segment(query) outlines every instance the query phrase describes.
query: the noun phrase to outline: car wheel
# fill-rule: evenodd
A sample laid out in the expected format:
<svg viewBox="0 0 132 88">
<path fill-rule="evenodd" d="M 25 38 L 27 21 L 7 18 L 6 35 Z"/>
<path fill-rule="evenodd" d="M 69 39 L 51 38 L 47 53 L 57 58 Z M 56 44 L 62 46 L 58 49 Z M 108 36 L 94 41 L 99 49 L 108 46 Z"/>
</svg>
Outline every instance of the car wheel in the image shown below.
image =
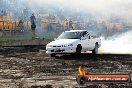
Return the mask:
<svg viewBox="0 0 132 88">
<path fill-rule="evenodd" d="M 81 54 L 82 47 L 81 44 L 78 44 L 76 50 L 76 54 Z"/>
<path fill-rule="evenodd" d="M 94 54 L 98 54 L 98 44 L 96 42 L 94 50 L 91 52 Z"/>
<path fill-rule="evenodd" d="M 55 57 L 57 55 L 55 54 L 50 54 L 50 57 Z"/>
</svg>

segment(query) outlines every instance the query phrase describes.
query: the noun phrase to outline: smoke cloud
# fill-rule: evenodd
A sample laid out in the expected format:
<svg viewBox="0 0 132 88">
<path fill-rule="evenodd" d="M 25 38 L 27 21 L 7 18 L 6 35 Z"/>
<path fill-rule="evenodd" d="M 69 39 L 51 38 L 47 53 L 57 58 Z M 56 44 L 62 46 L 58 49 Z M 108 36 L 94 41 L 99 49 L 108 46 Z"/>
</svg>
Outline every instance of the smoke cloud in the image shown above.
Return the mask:
<svg viewBox="0 0 132 88">
<path fill-rule="evenodd" d="M 106 17 L 108 18 L 112 15 L 118 16 L 125 19 L 129 19 L 131 18 L 132 20 L 132 4 L 131 6 L 132 0 L 29 0 L 27 1 L 31 4 L 27 5 L 31 8 L 37 9 L 40 8 L 38 9 L 42 8 L 41 9 L 43 8 L 44 10 L 45 6 L 53 7 L 51 8 L 54 9 L 54 7 L 57 7 L 63 10 L 65 10 L 69 8 L 70 8 L 74 9 L 71 11 L 77 10 L 83 13 L 84 12 L 91 13 L 95 15 L 96 16 L 102 17 Z"/>
<path fill-rule="evenodd" d="M 99 50 L 99 53 L 116 54 L 132 54 L 132 34 L 131 36 L 132 32 L 132 31 L 129 31 L 122 34 L 118 35 L 116 35 L 114 36 L 109 39 L 104 39 L 103 37 L 101 38 L 102 42 L 101 45 L 102 43 L 102 45 Z"/>
</svg>

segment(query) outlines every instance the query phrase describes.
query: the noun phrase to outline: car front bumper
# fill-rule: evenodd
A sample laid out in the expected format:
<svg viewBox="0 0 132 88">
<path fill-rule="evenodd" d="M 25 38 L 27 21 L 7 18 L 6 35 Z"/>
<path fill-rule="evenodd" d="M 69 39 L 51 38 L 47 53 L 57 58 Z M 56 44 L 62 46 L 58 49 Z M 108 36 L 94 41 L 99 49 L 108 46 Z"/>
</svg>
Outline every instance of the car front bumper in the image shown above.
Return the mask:
<svg viewBox="0 0 132 88">
<path fill-rule="evenodd" d="M 55 54 L 68 53 L 75 53 L 76 51 L 76 47 L 46 47 L 46 53 L 48 54 L 57 53 Z"/>
</svg>

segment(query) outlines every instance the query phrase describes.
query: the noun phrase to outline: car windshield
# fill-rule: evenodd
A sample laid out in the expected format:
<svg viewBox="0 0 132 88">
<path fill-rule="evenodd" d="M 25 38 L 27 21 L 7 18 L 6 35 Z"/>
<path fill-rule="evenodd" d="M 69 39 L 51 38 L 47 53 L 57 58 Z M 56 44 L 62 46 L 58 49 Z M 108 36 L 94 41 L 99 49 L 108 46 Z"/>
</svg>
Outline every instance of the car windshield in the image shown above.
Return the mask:
<svg viewBox="0 0 132 88">
<path fill-rule="evenodd" d="M 80 39 L 81 37 L 81 33 L 79 32 L 64 32 L 56 39 Z"/>
</svg>

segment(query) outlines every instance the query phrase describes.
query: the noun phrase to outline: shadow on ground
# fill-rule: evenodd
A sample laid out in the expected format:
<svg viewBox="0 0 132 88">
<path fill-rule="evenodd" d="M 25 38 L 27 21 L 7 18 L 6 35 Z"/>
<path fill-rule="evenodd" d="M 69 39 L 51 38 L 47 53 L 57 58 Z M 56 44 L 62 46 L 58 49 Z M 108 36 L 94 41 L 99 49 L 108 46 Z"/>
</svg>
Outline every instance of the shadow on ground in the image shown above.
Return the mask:
<svg viewBox="0 0 132 88">
<path fill-rule="evenodd" d="M 54 58 L 58 59 L 62 59 L 71 60 L 94 60 L 92 61 L 97 60 L 95 61 L 100 60 L 123 60 L 121 61 L 125 60 L 124 61 L 128 60 L 132 60 L 132 55 L 128 54 L 102 54 L 94 55 L 90 53 L 83 53 L 79 55 L 74 54 L 70 55 L 57 56 Z"/>
</svg>

